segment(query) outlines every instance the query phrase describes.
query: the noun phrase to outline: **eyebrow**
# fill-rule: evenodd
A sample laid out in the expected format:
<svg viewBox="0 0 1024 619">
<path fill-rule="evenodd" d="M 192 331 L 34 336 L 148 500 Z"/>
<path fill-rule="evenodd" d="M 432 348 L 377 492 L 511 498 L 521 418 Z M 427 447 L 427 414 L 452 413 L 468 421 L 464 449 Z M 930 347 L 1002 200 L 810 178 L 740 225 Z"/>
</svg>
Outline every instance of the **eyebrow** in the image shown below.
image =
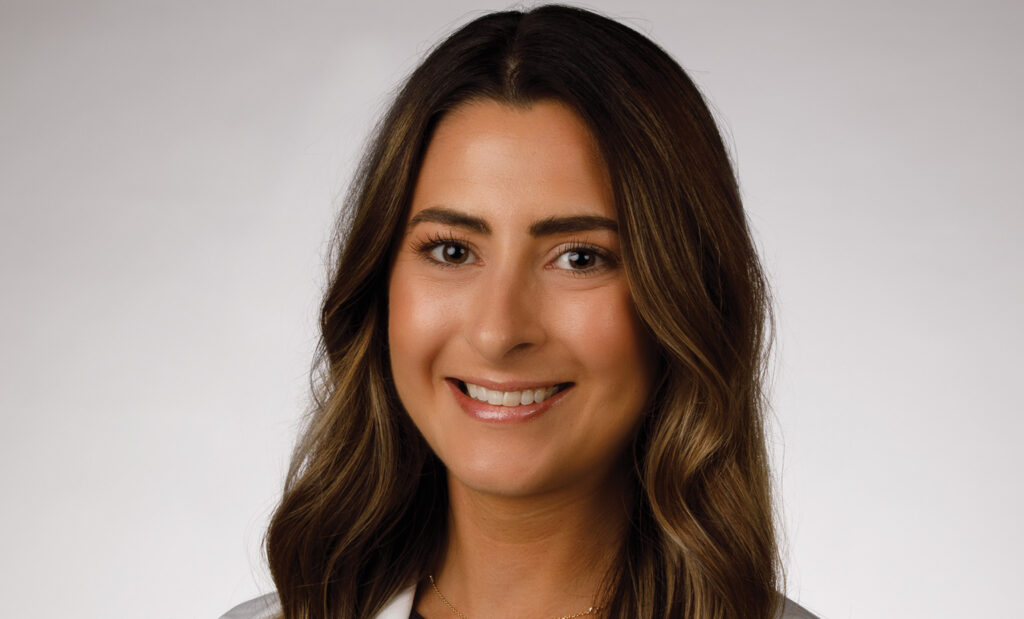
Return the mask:
<svg viewBox="0 0 1024 619">
<path fill-rule="evenodd" d="M 530 234 L 535 237 L 560 234 L 590 231 L 604 229 L 617 232 L 617 223 L 612 219 L 600 216 L 582 215 L 581 216 L 549 217 L 533 223 L 529 228 Z"/>
<path fill-rule="evenodd" d="M 407 229 L 411 229 L 419 223 L 432 222 L 462 228 L 483 234 L 491 234 L 491 229 L 484 219 L 466 214 L 455 210 L 443 207 L 429 207 L 419 212 L 410 219 Z"/>
<path fill-rule="evenodd" d="M 529 235 L 536 237 L 599 230 L 618 231 L 617 223 L 612 219 L 603 216 L 579 215 L 580 216 L 548 217 L 530 224 Z M 484 219 L 444 207 L 429 207 L 419 212 L 411 218 L 407 228 L 410 229 L 420 223 L 430 222 L 453 226 L 488 235 L 492 232 L 490 226 Z"/>
</svg>

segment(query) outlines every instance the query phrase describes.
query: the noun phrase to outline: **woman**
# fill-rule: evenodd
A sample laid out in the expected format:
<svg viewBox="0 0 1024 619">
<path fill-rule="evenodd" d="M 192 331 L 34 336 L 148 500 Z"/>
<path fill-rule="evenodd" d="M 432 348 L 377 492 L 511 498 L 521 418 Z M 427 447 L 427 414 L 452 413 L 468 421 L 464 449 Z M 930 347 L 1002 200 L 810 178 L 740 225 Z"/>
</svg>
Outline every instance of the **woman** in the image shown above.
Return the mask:
<svg viewBox="0 0 1024 619">
<path fill-rule="evenodd" d="M 267 535 L 267 553 L 277 592 L 233 610 L 227 617 L 580 617 L 762 618 L 811 616 L 778 594 L 779 577 L 761 407 L 767 293 L 725 149 L 705 103 L 682 69 L 654 44 L 625 26 L 580 9 L 548 6 L 481 17 L 450 36 L 414 71 L 386 116 L 356 178 L 333 276 L 322 307 L 322 365 L 315 406 L 293 459 L 286 488 Z"/>
</svg>

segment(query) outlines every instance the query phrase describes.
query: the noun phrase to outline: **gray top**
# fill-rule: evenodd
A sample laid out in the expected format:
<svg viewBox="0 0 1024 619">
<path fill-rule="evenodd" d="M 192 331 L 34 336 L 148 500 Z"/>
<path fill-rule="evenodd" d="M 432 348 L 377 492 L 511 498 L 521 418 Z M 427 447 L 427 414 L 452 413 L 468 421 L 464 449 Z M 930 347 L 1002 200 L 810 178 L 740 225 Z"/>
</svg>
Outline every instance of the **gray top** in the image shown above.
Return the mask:
<svg viewBox="0 0 1024 619">
<path fill-rule="evenodd" d="M 220 619 L 276 619 L 280 616 L 281 608 L 276 593 L 270 593 L 238 605 L 223 615 Z M 394 597 L 375 619 L 409 619 L 412 612 L 415 593 L 415 586 L 411 586 Z M 784 607 L 779 619 L 817 619 L 819 618 L 796 603 L 786 598 Z"/>
</svg>

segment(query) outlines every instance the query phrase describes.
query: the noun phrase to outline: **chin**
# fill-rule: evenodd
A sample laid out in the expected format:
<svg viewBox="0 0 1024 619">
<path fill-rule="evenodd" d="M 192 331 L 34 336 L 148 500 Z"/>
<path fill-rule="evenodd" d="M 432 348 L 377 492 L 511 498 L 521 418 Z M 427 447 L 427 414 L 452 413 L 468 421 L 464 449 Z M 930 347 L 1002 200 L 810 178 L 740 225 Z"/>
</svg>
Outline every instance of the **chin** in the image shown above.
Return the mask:
<svg viewBox="0 0 1024 619">
<path fill-rule="evenodd" d="M 525 462 L 511 458 L 509 454 L 493 453 L 486 456 L 468 461 L 454 462 L 447 466 L 449 487 L 460 486 L 475 493 L 512 498 L 522 498 L 546 493 L 565 485 L 568 481 L 560 473 L 558 467 L 546 466 L 532 458 Z"/>
</svg>

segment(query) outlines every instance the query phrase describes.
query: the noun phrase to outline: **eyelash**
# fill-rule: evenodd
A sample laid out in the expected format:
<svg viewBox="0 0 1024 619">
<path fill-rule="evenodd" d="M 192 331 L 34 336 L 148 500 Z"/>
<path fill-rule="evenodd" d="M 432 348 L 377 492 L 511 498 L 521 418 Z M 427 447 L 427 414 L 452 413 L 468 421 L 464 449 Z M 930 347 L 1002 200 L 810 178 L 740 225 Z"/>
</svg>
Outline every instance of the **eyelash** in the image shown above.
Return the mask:
<svg viewBox="0 0 1024 619">
<path fill-rule="evenodd" d="M 469 243 L 450 234 L 433 233 L 426 239 L 414 244 L 414 250 L 418 256 L 430 263 L 445 268 L 451 268 L 462 266 L 463 263 L 455 263 L 438 260 L 431 255 L 436 248 L 444 246 L 458 246 L 473 255 L 473 252 Z"/>
<path fill-rule="evenodd" d="M 617 261 L 613 254 L 599 247 L 576 240 L 571 240 L 559 248 L 558 254 L 554 262 L 558 261 L 567 254 L 575 252 L 589 254 L 597 258 L 597 265 L 581 269 L 560 269 L 576 277 L 583 277 L 617 267 Z M 456 237 L 449 233 L 434 233 L 423 240 L 414 244 L 413 248 L 417 255 L 429 263 L 445 268 L 453 268 L 461 266 L 466 263 L 454 263 L 436 259 L 432 254 L 437 248 L 445 246 L 457 246 L 476 257 L 468 241 Z"/>
<path fill-rule="evenodd" d="M 607 270 L 615 267 L 617 263 L 614 257 L 610 252 L 595 246 L 577 240 L 573 240 L 560 247 L 556 261 L 560 260 L 564 255 L 575 252 L 578 253 L 589 254 L 597 258 L 597 264 L 583 269 L 562 269 L 569 273 L 575 277 L 582 277 Z"/>
</svg>

